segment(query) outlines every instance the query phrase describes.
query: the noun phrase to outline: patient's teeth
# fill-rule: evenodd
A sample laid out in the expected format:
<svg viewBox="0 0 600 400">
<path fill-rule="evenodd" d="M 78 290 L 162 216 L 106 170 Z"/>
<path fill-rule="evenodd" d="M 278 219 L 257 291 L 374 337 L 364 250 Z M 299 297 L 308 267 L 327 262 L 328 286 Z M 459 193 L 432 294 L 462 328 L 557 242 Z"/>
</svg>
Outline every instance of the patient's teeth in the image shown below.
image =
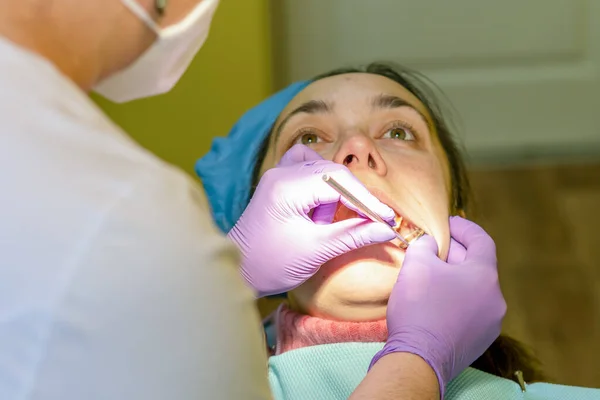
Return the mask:
<svg viewBox="0 0 600 400">
<path fill-rule="evenodd" d="M 395 221 L 396 225 L 395 225 L 394 229 L 401 234 L 408 243 L 410 243 L 424 234 L 424 231 L 416 226 L 411 222 L 404 219 L 401 215 L 396 215 Z M 402 242 L 397 245 L 401 248 L 405 250 L 408 246 Z"/>
<path fill-rule="evenodd" d="M 394 228 L 397 232 L 401 227 L 403 219 L 402 216 L 396 215 L 395 220 L 395 224 Z"/>
<path fill-rule="evenodd" d="M 409 220 L 398 214 L 396 214 L 394 219 L 395 223 L 393 228 L 409 243 L 420 237 L 424 234 L 424 231 L 415 225 Z M 402 249 L 407 249 L 407 244 L 398 240 L 398 246 Z"/>
</svg>

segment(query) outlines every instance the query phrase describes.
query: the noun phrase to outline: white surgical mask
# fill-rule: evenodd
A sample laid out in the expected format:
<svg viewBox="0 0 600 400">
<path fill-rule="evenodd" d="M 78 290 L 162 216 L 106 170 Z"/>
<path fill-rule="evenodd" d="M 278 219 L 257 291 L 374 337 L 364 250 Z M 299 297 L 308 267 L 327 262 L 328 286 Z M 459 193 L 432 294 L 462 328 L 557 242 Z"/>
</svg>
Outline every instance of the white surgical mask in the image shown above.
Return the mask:
<svg viewBox="0 0 600 400">
<path fill-rule="evenodd" d="M 158 26 L 143 7 L 134 0 L 121 0 L 123 4 L 145 23 L 149 28 L 155 32 L 158 38 L 146 52 L 131 65 L 101 81 L 93 90 L 111 100 L 118 103 L 165 93 L 171 90 L 180 79 L 207 38 L 211 21 L 219 0 L 200 0 L 199 4 L 181 21 L 164 29 Z"/>
</svg>

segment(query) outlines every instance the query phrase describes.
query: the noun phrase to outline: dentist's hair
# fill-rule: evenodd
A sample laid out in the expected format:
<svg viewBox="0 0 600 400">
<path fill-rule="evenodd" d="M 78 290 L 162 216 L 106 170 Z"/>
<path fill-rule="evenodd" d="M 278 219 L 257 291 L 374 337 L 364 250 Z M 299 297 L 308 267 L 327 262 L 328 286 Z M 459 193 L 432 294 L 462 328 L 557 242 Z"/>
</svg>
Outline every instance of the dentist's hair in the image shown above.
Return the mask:
<svg viewBox="0 0 600 400">
<path fill-rule="evenodd" d="M 450 112 L 448 100 L 444 103 L 439 98 L 444 95 L 435 84 L 421 74 L 403 67 L 387 63 L 372 63 L 364 67 L 358 68 L 345 68 L 337 69 L 315 77 L 313 81 L 333 76 L 351 73 L 368 73 L 385 77 L 401 85 L 414 95 L 427 109 L 431 117 L 434 130 L 445 154 L 449 169 L 451 181 L 451 202 L 450 207 L 452 215 L 461 212 L 474 219 L 474 212 L 473 197 L 465 164 L 460 150 L 455 139 L 450 120 L 447 116 Z M 540 368 L 540 363 L 528 348 L 516 340 L 502 334 L 486 351 L 482 356 L 473 363 L 472 367 L 491 374 L 509 379 L 515 379 L 515 371 L 521 371 L 526 382 L 545 381 L 546 379 Z M 271 132 L 262 144 L 254 166 L 252 182 L 252 190 L 254 190 L 260 179 L 261 168 L 269 148 Z"/>
</svg>

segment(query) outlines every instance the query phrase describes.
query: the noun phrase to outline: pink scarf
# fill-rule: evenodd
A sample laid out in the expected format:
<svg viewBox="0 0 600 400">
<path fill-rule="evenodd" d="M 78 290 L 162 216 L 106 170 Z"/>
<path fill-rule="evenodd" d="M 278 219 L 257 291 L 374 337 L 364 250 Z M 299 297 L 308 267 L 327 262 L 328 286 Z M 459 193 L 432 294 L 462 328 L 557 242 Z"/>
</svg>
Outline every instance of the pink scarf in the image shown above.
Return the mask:
<svg viewBox="0 0 600 400">
<path fill-rule="evenodd" d="M 376 321 L 362 322 L 350 322 L 329 320 L 297 313 L 282 304 L 274 314 L 277 333 L 277 344 L 274 354 L 278 355 L 287 351 L 315 345 L 348 342 L 385 342 L 387 338 L 387 328 L 385 319 Z"/>
</svg>

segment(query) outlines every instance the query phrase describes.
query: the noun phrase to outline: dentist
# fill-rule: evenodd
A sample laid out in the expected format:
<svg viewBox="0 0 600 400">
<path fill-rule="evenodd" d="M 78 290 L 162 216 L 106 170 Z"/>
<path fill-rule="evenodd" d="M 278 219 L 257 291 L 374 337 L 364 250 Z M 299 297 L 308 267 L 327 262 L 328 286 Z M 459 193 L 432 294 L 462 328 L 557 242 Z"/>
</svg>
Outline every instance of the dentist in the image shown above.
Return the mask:
<svg viewBox="0 0 600 400">
<path fill-rule="evenodd" d="M 270 263 L 267 278 L 258 266 L 251 241 L 253 232 L 287 223 L 289 233 L 296 223 L 306 227 L 305 209 L 340 200 L 321 186 L 291 209 L 287 193 L 262 197 L 266 203 L 250 208 L 235 231 L 236 243 L 244 251 L 241 262 L 237 248 L 214 227 L 204 193 L 198 184 L 136 144 L 103 114 L 86 95 L 92 90 L 118 103 L 168 92 L 178 81 L 205 40 L 218 0 L 0 0 L 0 309 L 0 400 L 147 399 L 270 399 L 262 340 L 253 292 L 240 278 L 239 265 L 255 293 L 284 291 L 310 277 L 323 260 L 358 247 L 390 239 L 388 230 L 372 222 L 342 229 L 325 225 L 318 237 L 324 240 L 307 264 L 314 269 L 298 271 L 298 262 L 306 254 L 291 255 L 291 262 Z M 403 338 L 389 346 L 357 391 L 357 398 L 435 398 L 440 396 L 435 365 L 422 359 Z M 477 357 L 462 348 L 476 340 L 478 348 L 496 338 L 505 307 L 500 291 L 486 289 L 486 303 L 477 290 L 464 290 L 463 272 L 447 282 L 438 279 L 435 284 L 451 298 L 462 288 L 456 307 L 477 301 L 494 309 L 479 319 L 476 325 L 456 332 L 433 320 L 423 328 L 452 337 L 451 343 L 436 348 L 440 365 L 460 359 L 459 366 Z M 300 171 L 294 164 L 271 176 L 283 182 L 314 173 L 309 166 Z M 415 272 L 420 265 L 435 264 L 435 251 L 424 245 L 415 247 Z M 364 191 L 361 199 L 389 220 L 392 216 L 388 208 Z M 470 258 L 467 240 L 467 261 L 491 264 L 483 270 L 493 278 L 496 273 L 495 257 Z M 351 173 L 340 167 L 336 172 L 351 182 Z M 256 193 L 274 189 L 268 180 Z M 423 299 L 423 316 L 433 306 Z M 398 285 L 410 285 L 410 275 Z M 482 232 L 468 228 L 478 239 Z M 403 308 L 400 294 L 395 308 Z M 284 211 L 275 215 L 264 210 Z M 393 324 L 401 333 L 402 323 Z"/>
</svg>

